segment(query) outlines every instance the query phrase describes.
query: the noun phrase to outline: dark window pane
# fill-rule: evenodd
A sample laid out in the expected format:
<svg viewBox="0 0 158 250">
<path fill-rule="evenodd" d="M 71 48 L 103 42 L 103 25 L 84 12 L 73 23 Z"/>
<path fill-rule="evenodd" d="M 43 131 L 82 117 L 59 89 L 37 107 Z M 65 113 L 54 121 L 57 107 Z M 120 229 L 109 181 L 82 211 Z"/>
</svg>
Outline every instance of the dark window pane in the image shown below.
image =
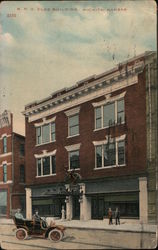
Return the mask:
<svg viewBox="0 0 158 250">
<path fill-rule="evenodd" d="M 104 127 L 111 126 L 115 124 L 115 107 L 114 103 L 110 103 L 112 104 L 105 105 L 103 108 L 104 125 Z"/>
<path fill-rule="evenodd" d="M 37 144 L 41 144 L 41 127 L 37 127 L 39 128 L 36 128 L 36 142 Z"/>
<path fill-rule="evenodd" d="M 102 146 L 96 146 L 96 166 L 97 168 L 102 167 Z"/>
<path fill-rule="evenodd" d="M 42 172 L 41 174 L 41 159 L 38 159 L 37 162 L 37 173 L 38 171 L 37 175 L 40 176 L 41 176 Z"/>
<path fill-rule="evenodd" d="M 44 157 L 43 159 L 42 157 L 43 167 L 43 175 L 49 175 L 50 173 L 50 157 Z"/>
<path fill-rule="evenodd" d="M 79 134 L 79 118 L 78 114 L 70 117 L 69 118 L 69 134 L 70 136 L 74 135 Z"/>
<path fill-rule="evenodd" d="M 20 182 L 23 183 L 25 182 L 25 170 L 24 165 L 20 165 Z"/>
<path fill-rule="evenodd" d="M 7 182 L 7 165 L 5 163 L 3 166 L 3 182 Z"/>
<path fill-rule="evenodd" d="M 50 126 L 51 125 L 47 124 L 43 126 L 42 127 L 42 143 L 45 143 L 50 141 Z"/>
<path fill-rule="evenodd" d="M 96 129 L 99 128 L 101 128 L 101 107 L 99 107 L 95 109 L 96 125 Z"/>
<path fill-rule="evenodd" d="M 20 155 L 23 156 L 25 155 L 25 148 L 24 144 L 20 144 Z"/>
<path fill-rule="evenodd" d="M 7 153 L 7 137 L 5 137 L 7 136 L 3 137 L 3 153 Z"/>
<path fill-rule="evenodd" d="M 52 174 L 55 174 L 56 172 L 56 156 L 52 156 Z"/>
<path fill-rule="evenodd" d="M 75 169 L 80 167 L 79 160 L 79 151 L 74 151 L 69 153 L 70 165 L 70 169 Z"/>
<path fill-rule="evenodd" d="M 123 99 L 118 101 L 117 102 L 117 119 L 118 123 L 124 122 L 124 100 Z"/>
<path fill-rule="evenodd" d="M 105 145 L 104 146 L 104 166 L 111 166 L 116 164 L 116 154 L 115 147 L 115 143 L 109 143 Z"/>
<path fill-rule="evenodd" d="M 119 143 L 118 141 L 118 165 L 126 164 L 125 163 L 125 142 L 124 141 L 120 141 Z"/>
<path fill-rule="evenodd" d="M 51 140 L 54 141 L 55 141 L 55 123 L 52 123 L 51 126 Z"/>
</svg>

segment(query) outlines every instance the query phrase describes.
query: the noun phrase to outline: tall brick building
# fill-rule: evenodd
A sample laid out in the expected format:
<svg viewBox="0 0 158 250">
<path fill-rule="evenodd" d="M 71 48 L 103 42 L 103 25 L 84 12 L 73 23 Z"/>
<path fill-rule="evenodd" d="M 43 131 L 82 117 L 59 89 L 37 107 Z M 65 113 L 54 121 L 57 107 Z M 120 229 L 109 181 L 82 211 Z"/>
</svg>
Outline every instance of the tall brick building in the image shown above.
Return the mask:
<svg viewBox="0 0 158 250">
<path fill-rule="evenodd" d="M 61 207 L 65 206 L 67 219 L 102 219 L 106 214 L 109 207 L 113 210 L 118 206 L 123 218 L 136 218 L 143 222 L 156 222 L 156 167 L 157 157 L 156 153 L 157 141 L 157 109 L 156 56 L 155 52 L 145 52 L 145 53 L 121 63 L 113 69 L 99 75 L 94 75 L 78 82 L 72 87 L 63 89 L 51 94 L 48 98 L 26 105 L 24 113 L 26 120 L 26 193 L 27 217 L 31 217 L 32 211 L 37 207 L 41 215 L 52 216 L 61 216 Z"/>
<path fill-rule="evenodd" d="M 20 207 L 25 213 L 25 191 L 24 187 L 25 179 L 25 162 L 24 158 L 25 148 L 25 139 L 23 136 L 13 132 L 13 114 L 8 111 L 4 111 L 0 116 L 0 216 L 7 217 L 11 215 L 13 210 Z"/>
</svg>

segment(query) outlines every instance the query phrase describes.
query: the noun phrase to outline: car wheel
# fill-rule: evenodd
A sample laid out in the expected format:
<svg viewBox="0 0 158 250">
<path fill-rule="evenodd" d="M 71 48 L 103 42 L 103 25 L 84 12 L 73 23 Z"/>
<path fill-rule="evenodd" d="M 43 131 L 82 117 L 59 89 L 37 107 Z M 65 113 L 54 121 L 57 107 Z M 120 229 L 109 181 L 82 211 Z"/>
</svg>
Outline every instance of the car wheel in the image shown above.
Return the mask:
<svg viewBox="0 0 158 250">
<path fill-rule="evenodd" d="M 48 235 L 49 239 L 50 240 L 54 242 L 59 242 L 62 238 L 62 232 L 61 231 L 57 229 L 54 229 L 49 232 L 49 237 Z"/>
<path fill-rule="evenodd" d="M 27 232 L 24 228 L 20 228 L 16 230 L 16 238 L 19 240 L 25 240 L 28 236 Z"/>
</svg>

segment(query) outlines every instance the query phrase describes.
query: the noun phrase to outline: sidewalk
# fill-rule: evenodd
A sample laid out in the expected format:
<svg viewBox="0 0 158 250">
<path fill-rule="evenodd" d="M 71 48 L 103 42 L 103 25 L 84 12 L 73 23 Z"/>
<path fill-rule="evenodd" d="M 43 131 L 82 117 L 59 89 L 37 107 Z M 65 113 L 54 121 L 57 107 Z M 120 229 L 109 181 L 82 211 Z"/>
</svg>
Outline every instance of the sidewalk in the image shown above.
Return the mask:
<svg viewBox="0 0 158 250">
<path fill-rule="evenodd" d="M 130 232 L 147 232 L 156 233 L 158 226 L 156 225 L 146 224 L 142 224 L 137 220 L 123 220 L 122 218 L 120 225 L 114 225 L 116 224 L 109 225 L 108 223 L 108 219 L 102 220 L 90 220 L 86 221 L 76 220 L 67 221 L 69 220 L 64 220 L 58 219 L 60 220 L 54 220 L 53 218 L 49 217 L 50 218 L 47 218 L 48 225 L 52 219 L 53 220 L 57 223 L 55 224 L 61 224 L 68 228 L 75 228 L 103 230 L 123 231 Z M 13 225 L 14 223 L 12 219 L 10 219 L 0 218 L 0 225 Z"/>
</svg>

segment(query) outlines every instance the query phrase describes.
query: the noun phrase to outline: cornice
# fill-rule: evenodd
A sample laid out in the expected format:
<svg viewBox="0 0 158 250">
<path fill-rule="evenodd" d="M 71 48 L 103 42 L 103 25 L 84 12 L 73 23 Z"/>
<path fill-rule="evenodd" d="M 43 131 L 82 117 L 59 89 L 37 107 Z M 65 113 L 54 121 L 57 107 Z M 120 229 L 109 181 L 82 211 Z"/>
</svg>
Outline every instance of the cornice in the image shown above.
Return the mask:
<svg viewBox="0 0 158 250">
<path fill-rule="evenodd" d="M 94 99 L 104 95 L 109 94 L 115 91 L 125 88 L 134 84 L 138 83 L 138 77 L 135 73 L 135 75 L 131 75 L 127 78 L 123 79 L 120 81 L 114 82 L 111 84 L 103 83 L 103 80 L 100 80 L 100 83 L 98 83 L 98 87 L 96 89 L 94 85 L 92 88 L 88 89 L 88 92 L 83 89 L 83 94 L 81 94 L 81 90 L 79 93 L 78 91 L 78 96 L 76 96 L 76 98 L 69 100 L 71 101 L 66 101 L 58 105 L 54 105 L 52 108 L 52 105 L 48 108 L 42 111 L 43 112 L 39 112 L 36 110 L 29 111 L 24 115 L 28 116 L 29 120 L 27 121 L 31 122 L 56 113 L 68 109 L 72 108 L 79 105 L 83 103 Z"/>
</svg>

